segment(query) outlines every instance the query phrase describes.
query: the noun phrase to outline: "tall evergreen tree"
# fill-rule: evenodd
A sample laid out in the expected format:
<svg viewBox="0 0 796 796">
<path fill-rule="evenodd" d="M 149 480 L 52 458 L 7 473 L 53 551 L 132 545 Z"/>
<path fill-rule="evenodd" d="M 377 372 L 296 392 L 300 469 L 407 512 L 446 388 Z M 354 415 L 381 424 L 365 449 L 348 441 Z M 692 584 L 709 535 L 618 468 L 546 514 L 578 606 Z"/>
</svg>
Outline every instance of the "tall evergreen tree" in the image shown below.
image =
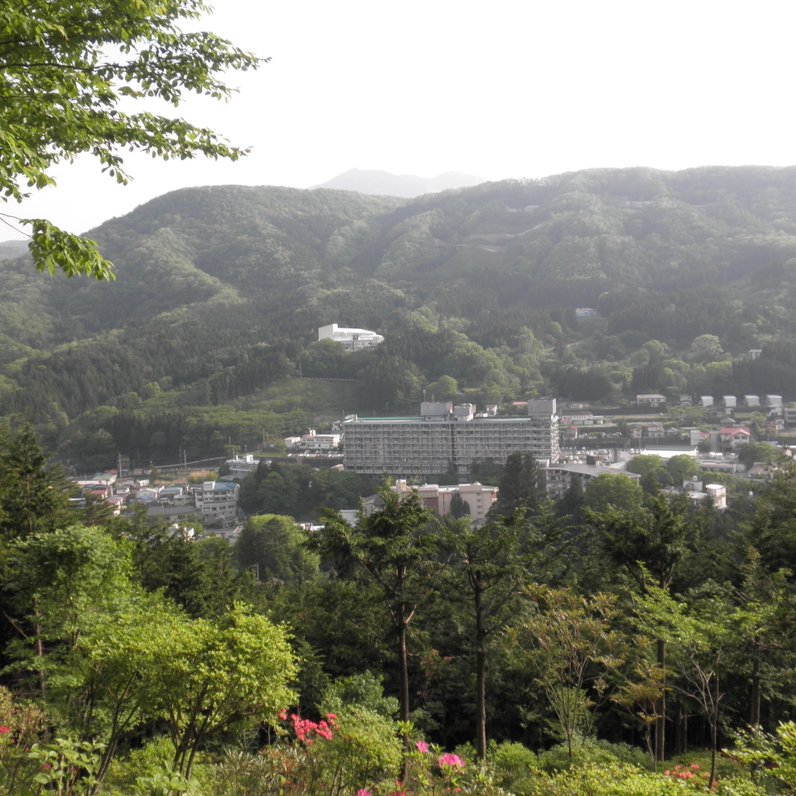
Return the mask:
<svg viewBox="0 0 796 796">
<path fill-rule="evenodd" d="M 508 455 L 499 487 L 497 506 L 497 512 L 504 517 L 510 516 L 518 510 L 523 510 L 531 515 L 537 513 L 546 496 L 545 481 L 545 474 L 539 463 L 532 454 L 523 452 L 516 452 Z"/>
<path fill-rule="evenodd" d="M 51 530 L 59 524 L 69 522 L 67 484 L 61 474 L 49 467 L 46 457 L 33 431 L 28 427 L 24 427 L 7 441 L 0 454 L 0 536 L 7 538 L 24 537 L 38 530 Z"/>
<path fill-rule="evenodd" d="M 400 720 L 409 721 L 410 706 L 408 632 L 418 609 L 433 588 L 435 577 L 441 566 L 437 557 L 439 536 L 431 532 L 433 517 L 421 504 L 415 493 L 402 497 L 386 488 L 380 494 L 384 506 L 369 516 L 361 511 L 356 527 L 352 527 L 337 514 L 329 512 L 325 517 L 323 528 L 316 538 L 317 545 L 328 565 L 336 566 L 341 572 L 348 571 L 374 585 L 381 595 L 395 639 L 400 676 Z"/>
</svg>

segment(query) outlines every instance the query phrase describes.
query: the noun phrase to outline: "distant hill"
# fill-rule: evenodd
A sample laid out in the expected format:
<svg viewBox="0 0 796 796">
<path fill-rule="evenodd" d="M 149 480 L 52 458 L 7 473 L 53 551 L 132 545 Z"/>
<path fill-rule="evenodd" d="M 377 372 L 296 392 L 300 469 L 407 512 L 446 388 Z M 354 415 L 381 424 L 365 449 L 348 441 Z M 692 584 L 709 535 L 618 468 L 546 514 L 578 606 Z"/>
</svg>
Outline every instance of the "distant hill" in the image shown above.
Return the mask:
<svg viewBox="0 0 796 796">
<path fill-rule="evenodd" d="M 457 172 L 450 172 L 427 178 L 410 175 L 395 175 L 385 171 L 351 169 L 314 188 L 323 188 L 352 191 L 377 196 L 391 196 L 407 198 L 414 198 L 425 194 L 438 193 L 446 190 L 470 187 L 485 182 L 482 178 Z"/>
<path fill-rule="evenodd" d="M 0 242 L 0 260 L 9 259 L 13 259 L 21 256 L 27 252 L 27 241 L 12 240 L 10 241 L 4 241 Z"/>
</svg>

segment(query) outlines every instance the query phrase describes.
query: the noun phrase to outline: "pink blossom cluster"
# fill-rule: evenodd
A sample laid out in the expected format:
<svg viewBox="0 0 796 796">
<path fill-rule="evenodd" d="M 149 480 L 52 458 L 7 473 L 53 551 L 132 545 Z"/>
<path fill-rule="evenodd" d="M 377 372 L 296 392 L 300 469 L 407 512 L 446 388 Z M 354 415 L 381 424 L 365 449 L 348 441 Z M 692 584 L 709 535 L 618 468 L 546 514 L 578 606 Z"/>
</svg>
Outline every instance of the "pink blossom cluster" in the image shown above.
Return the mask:
<svg viewBox="0 0 796 796">
<path fill-rule="evenodd" d="M 312 745 L 313 741 L 316 737 L 321 738 L 327 741 L 331 741 L 333 737 L 333 731 L 337 718 L 335 714 L 329 713 L 319 722 L 315 722 L 309 719 L 303 719 L 298 715 L 293 712 L 289 717 L 293 730 L 298 741 L 308 746 Z M 285 721 L 289 720 L 287 712 L 283 710 L 278 715 L 280 720 Z"/>
<path fill-rule="evenodd" d="M 465 764 L 463 760 L 458 755 L 450 753 L 447 753 L 440 756 L 437 761 L 438 765 L 442 768 L 463 768 Z"/>
<path fill-rule="evenodd" d="M 664 775 L 676 780 L 687 781 L 691 780 L 697 777 L 707 778 L 707 772 L 700 771 L 700 765 L 693 762 L 690 766 L 678 765 L 672 769 L 663 771 Z"/>
</svg>

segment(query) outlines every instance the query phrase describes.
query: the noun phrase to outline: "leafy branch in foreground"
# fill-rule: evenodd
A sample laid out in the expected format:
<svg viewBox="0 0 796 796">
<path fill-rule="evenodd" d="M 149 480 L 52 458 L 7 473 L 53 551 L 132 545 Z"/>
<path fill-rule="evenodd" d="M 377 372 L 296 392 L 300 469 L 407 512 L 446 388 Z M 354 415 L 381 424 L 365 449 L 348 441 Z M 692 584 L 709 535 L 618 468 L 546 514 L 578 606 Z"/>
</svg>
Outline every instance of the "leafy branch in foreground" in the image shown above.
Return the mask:
<svg viewBox="0 0 796 796">
<path fill-rule="evenodd" d="M 131 113 L 121 108 L 136 100 L 161 99 L 178 108 L 187 92 L 225 100 L 233 91 L 221 78 L 227 70 L 254 70 L 265 61 L 208 32 L 181 32 L 176 23 L 196 19 L 210 9 L 200 0 L 100 0 L 91 4 L 76 4 L 62 0 L 33 0 L 24 4 L 0 0 L 0 192 L 7 200 L 23 201 L 31 192 L 55 183 L 49 168 L 87 152 L 99 160 L 102 170 L 124 185 L 128 179 L 121 151 L 142 151 L 165 160 L 199 155 L 236 160 L 246 152 L 229 144 L 208 128 L 197 127 L 182 119 L 146 112 Z M 111 279 L 112 268 L 91 242 L 84 242 L 42 220 L 21 222 L 33 226 L 31 252 L 39 270 L 62 270 L 69 276 L 83 274 L 100 279 Z"/>
</svg>

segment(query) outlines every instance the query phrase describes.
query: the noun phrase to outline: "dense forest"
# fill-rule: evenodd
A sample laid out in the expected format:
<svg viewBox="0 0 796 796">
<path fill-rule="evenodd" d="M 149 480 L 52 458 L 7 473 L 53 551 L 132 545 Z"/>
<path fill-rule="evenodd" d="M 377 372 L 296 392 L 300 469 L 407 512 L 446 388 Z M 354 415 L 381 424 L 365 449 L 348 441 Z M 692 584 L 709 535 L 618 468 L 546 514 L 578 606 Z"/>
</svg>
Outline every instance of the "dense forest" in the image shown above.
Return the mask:
<svg viewBox="0 0 796 796">
<path fill-rule="evenodd" d="M 190 539 L 135 513 L 116 519 L 100 504 L 70 508 L 67 482 L 50 466 L 30 429 L 4 435 L 0 448 L 0 793 L 10 794 L 128 794 L 393 796 L 468 793 L 489 796 L 670 796 L 696 790 L 734 796 L 796 793 L 796 725 L 793 720 L 796 649 L 796 536 L 793 525 L 796 469 L 784 466 L 770 487 L 725 511 L 661 493 L 655 480 L 603 475 L 582 487 L 578 481 L 558 503 L 545 500 L 539 467 L 531 457 L 516 453 L 502 471 L 500 498 L 485 526 L 472 527 L 466 510 L 443 520 L 385 488 L 380 507 L 353 527 L 328 508 L 320 530 L 305 531 L 284 513 L 252 514 L 234 544 L 212 537 Z M 281 470 L 260 465 L 248 499 L 256 502 L 260 486 Z"/>
<path fill-rule="evenodd" d="M 504 181 L 407 200 L 328 190 L 226 187 L 181 190 L 148 203 L 92 232 L 116 267 L 118 280 L 101 285 L 34 274 L 26 260 L 0 260 L 4 289 L 0 302 L 0 416 L 23 417 L 34 424 L 47 448 L 80 469 L 107 466 L 120 451 L 139 463 L 176 461 L 182 449 L 193 458 L 224 454 L 224 444 L 248 445 L 331 423 L 347 412 L 379 414 L 414 410 L 425 391 L 483 403 L 505 403 L 539 394 L 615 404 L 646 391 L 672 395 L 771 393 L 796 398 L 793 319 L 796 254 L 796 177 L 793 168 L 701 168 L 674 173 L 643 169 L 583 171 L 534 181 Z M 372 328 L 387 338 L 376 350 L 347 354 L 317 339 L 317 327 L 333 322 Z"/>
</svg>

